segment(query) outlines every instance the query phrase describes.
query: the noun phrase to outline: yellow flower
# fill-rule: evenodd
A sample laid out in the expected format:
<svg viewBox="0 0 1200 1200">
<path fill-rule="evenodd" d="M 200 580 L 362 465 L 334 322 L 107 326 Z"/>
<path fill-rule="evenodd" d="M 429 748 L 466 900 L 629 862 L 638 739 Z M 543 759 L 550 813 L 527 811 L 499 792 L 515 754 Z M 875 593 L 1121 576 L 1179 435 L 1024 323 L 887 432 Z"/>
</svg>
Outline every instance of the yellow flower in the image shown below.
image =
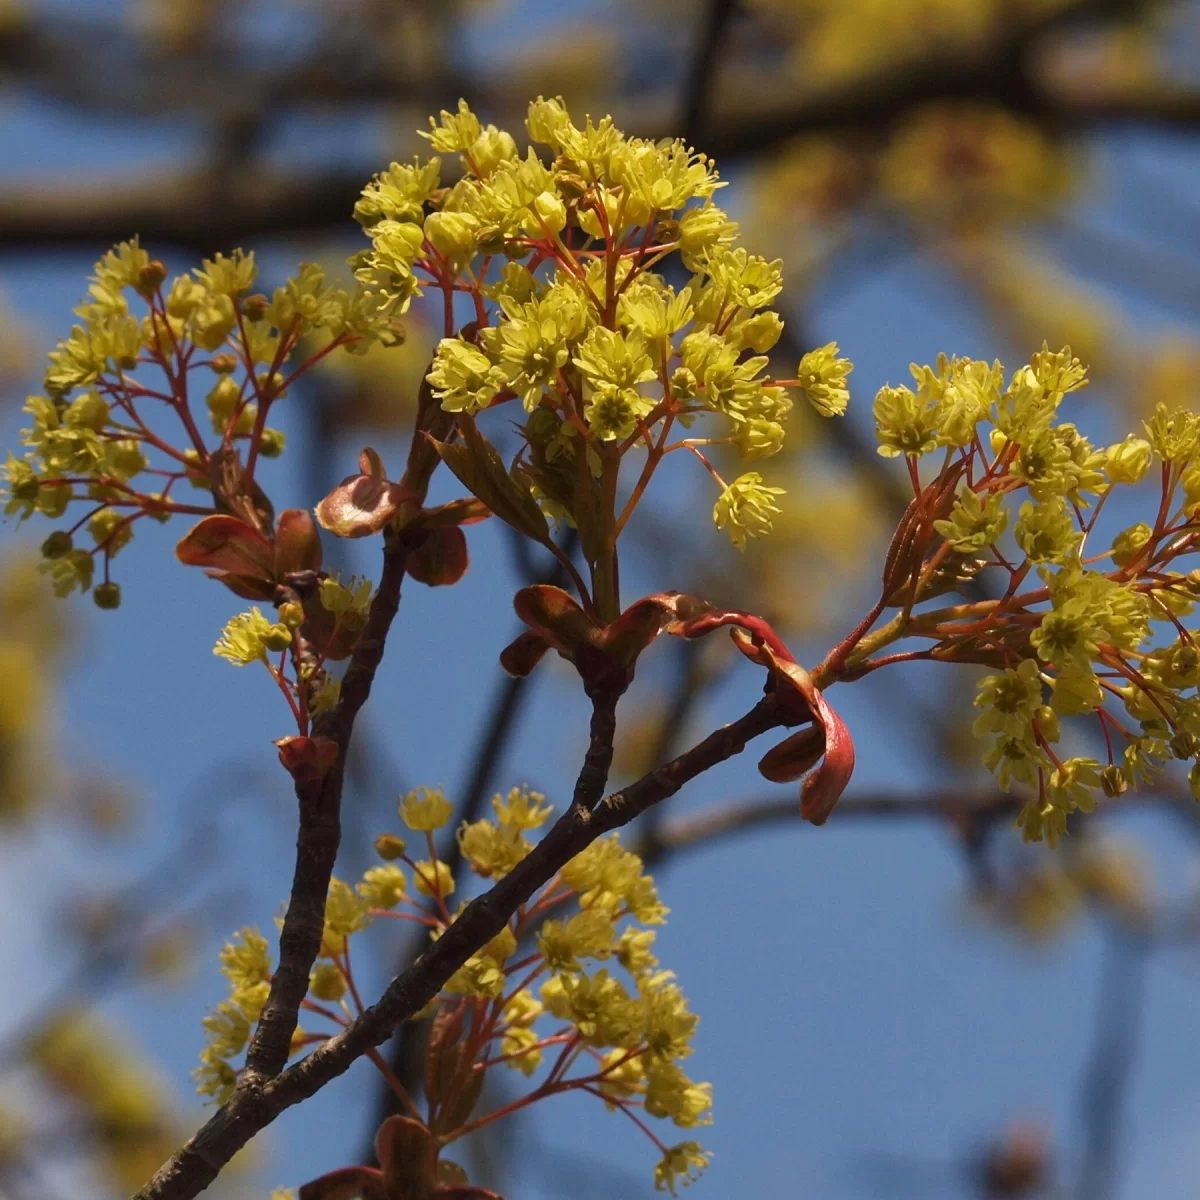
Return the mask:
<svg viewBox="0 0 1200 1200">
<path fill-rule="evenodd" d="M 455 880 L 448 864 L 440 860 L 434 863 L 429 860 L 422 860 L 414 863 L 413 884 L 417 891 L 430 898 L 437 896 L 445 898 L 455 891 Z"/>
<path fill-rule="evenodd" d="M 215 654 L 238 666 L 244 666 L 256 661 L 266 662 L 268 652 L 286 649 L 292 642 L 292 632 L 283 624 L 273 624 L 266 619 L 259 608 L 255 606 L 248 612 L 236 615 L 227 623 L 214 649 Z"/>
<path fill-rule="evenodd" d="M 442 790 L 422 787 L 406 794 L 400 805 L 400 815 L 406 825 L 414 831 L 431 832 L 445 826 L 453 815 L 453 805 L 446 798 Z"/>
<path fill-rule="evenodd" d="M 784 494 L 783 488 L 764 486 L 761 475 L 754 471 L 742 475 L 725 488 L 714 507 L 713 517 L 718 529 L 728 528 L 729 538 L 740 551 L 745 549 L 748 538 L 756 538 L 769 533 L 772 527 L 772 516 L 781 511 L 774 502 L 774 497 Z"/>
<path fill-rule="evenodd" d="M 801 389 L 816 411 L 826 417 L 845 414 L 849 400 L 847 377 L 854 368 L 850 360 L 838 357 L 839 349 L 837 342 L 831 342 L 824 346 L 807 352 L 799 362 L 797 374 Z"/>
</svg>

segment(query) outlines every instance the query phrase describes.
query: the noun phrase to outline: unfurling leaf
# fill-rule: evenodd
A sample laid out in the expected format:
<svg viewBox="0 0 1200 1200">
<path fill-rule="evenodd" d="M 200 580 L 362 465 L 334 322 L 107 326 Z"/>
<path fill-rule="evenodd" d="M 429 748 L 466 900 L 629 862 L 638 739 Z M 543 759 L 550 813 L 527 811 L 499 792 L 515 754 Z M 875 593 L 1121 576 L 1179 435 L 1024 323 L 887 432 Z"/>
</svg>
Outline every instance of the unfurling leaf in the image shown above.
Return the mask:
<svg viewBox="0 0 1200 1200">
<path fill-rule="evenodd" d="M 359 460 L 360 473 L 386 480 L 387 476 L 381 457 L 373 447 L 367 447 L 360 453 Z"/>
<path fill-rule="evenodd" d="M 766 753 L 758 764 L 759 773 L 771 782 L 786 783 L 799 779 L 815 766 L 826 751 L 825 731 L 820 725 L 813 725 L 796 732 Z"/>
<path fill-rule="evenodd" d="M 787 724 L 800 724 L 811 720 L 821 733 L 819 744 L 811 729 L 792 736 L 764 756 L 759 768 L 766 778 L 789 782 L 822 760 L 805 779 L 801 789 L 801 816 L 815 825 L 824 824 L 847 785 L 856 762 L 853 741 L 845 724 L 829 705 L 805 669 L 796 663 L 788 649 L 768 622 L 759 617 L 736 611 L 712 611 L 676 622 L 669 631 L 685 638 L 701 637 L 720 627 L 730 627 L 734 642 L 746 657 L 769 670 L 777 705 Z M 823 747 L 823 755 L 813 752 L 818 744 Z"/>
<path fill-rule="evenodd" d="M 514 599 L 514 609 L 532 632 L 521 635 L 501 653 L 501 665 L 512 675 L 527 676 L 550 648 L 575 665 L 590 695 L 600 690 L 622 692 L 631 684 L 638 657 L 663 630 L 708 609 L 705 602 L 681 593 L 661 593 L 638 600 L 607 626 L 595 621 L 565 590 L 549 585 L 536 585 L 519 590 Z"/>
<path fill-rule="evenodd" d="M 520 532 L 544 545 L 550 545 L 549 529 L 546 519 L 531 492 L 510 474 L 497 451 L 483 436 L 472 421 L 465 420 L 460 423 L 461 442 L 446 442 L 430 439 L 440 457 L 468 490 L 499 518 Z"/>
<path fill-rule="evenodd" d="M 419 505 L 419 498 L 399 483 L 392 483 L 375 474 L 361 474 L 346 477 L 315 509 L 317 518 L 321 525 L 339 537 L 350 538 L 364 537 L 381 532 L 406 504 Z"/>
<path fill-rule="evenodd" d="M 500 664 L 508 674 L 518 677 L 528 677 L 551 647 L 541 635 L 530 632 L 526 632 L 521 634 L 502 651 L 500 657 Z"/>
</svg>

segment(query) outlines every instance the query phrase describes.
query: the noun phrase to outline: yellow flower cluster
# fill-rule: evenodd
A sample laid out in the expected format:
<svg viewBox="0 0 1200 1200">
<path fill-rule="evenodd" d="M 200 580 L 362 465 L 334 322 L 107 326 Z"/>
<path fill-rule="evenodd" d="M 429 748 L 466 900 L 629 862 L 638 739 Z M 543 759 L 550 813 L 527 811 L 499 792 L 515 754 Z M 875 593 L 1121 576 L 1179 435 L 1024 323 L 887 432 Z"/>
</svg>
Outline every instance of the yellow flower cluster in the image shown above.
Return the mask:
<svg viewBox="0 0 1200 1200">
<path fill-rule="evenodd" d="M 668 915 L 641 860 L 612 836 L 597 841 L 576 857 L 450 978 L 439 997 L 421 1015 L 454 1022 L 468 1003 L 473 1013 L 472 1051 L 483 1070 L 502 1065 L 530 1078 L 552 1062 L 537 1097 L 584 1088 L 618 1110 L 639 1110 L 687 1129 L 708 1123 L 712 1088 L 690 1080 L 680 1064 L 689 1056 L 697 1022 L 672 972 L 661 969 L 653 953 L 654 929 Z M 375 844 L 383 863 L 368 869 L 355 888 L 336 878 L 330 884 L 322 946 L 303 1009 L 339 1026 L 351 1021 L 359 1004 L 350 957 L 354 937 L 376 920 L 391 918 L 426 924 L 433 939 L 441 936 L 457 916 L 445 904 L 456 885 L 448 864 L 437 855 L 433 835 L 452 821 L 453 806 L 440 789 L 419 788 L 400 798 L 399 815 L 408 829 L 426 843 L 430 857 L 418 861 L 409 856 L 404 838 L 384 833 Z M 235 1086 L 238 1072 L 231 1060 L 244 1049 L 267 994 L 270 966 L 266 943 L 252 930 L 222 951 L 222 965 L 232 993 L 205 1022 L 209 1041 L 197 1076 L 201 1091 L 221 1099 Z M 465 858 L 477 876 L 495 878 L 514 868 L 534 847 L 529 836 L 545 824 L 552 810 L 544 796 L 520 786 L 492 799 L 493 817 L 461 825 L 456 836 Z M 692 1141 L 669 1149 L 655 1172 L 657 1186 L 673 1191 L 707 1164 L 707 1155 Z M 448 1142 L 492 1118 L 469 1119 L 471 1105 L 465 1105 L 460 1128 L 439 1128 L 439 1137 Z M 292 1049 L 320 1041 L 326 1035 L 297 1033 Z M 445 1054 L 435 1034 L 429 1054 Z M 535 952 L 517 951 L 527 941 Z M 440 1095 L 441 1113 L 450 1101 Z"/>
<path fill-rule="evenodd" d="M 444 410 L 469 414 L 518 397 L 527 413 L 525 478 L 550 514 L 574 520 L 574 462 L 585 459 L 595 473 L 605 456 L 643 446 L 654 456 L 715 441 L 734 445 L 746 459 L 766 458 L 781 449 L 792 388 L 799 388 L 825 416 L 845 411 L 847 361 L 808 356 L 797 380 L 775 381 L 763 375 L 783 322 L 770 308 L 782 289 L 781 265 L 736 247 L 737 227 L 712 200 L 721 183 L 711 162 L 679 141 L 656 143 L 623 135 L 608 117 L 575 125 L 561 100 L 538 99 L 528 108 L 527 133 L 554 157 L 548 166 L 532 147 L 522 158 L 511 135 L 481 123 L 464 102 L 432 123 L 427 136 L 436 151 L 460 155 L 464 174 L 451 188 L 439 188 L 440 160 L 393 165 L 366 187 L 355 211 L 373 244 L 353 260 L 360 282 L 402 309 L 423 284 L 473 294 L 477 321 L 461 333 L 447 327 L 428 377 Z M 706 412 L 726 418 L 726 433 L 716 438 L 667 444 L 668 432 Z M 671 254 L 678 254 L 692 279 L 679 291 L 653 269 Z M 736 539 L 768 530 L 769 513 L 761 520 L 727 522 Z"/>
<path fill-rule="evenodd" d="M 921 513 L 944 541 L 917 581 L 925 586 L 993 566 L 1009 572 L 1005 598 L 938 613 L 913 615 L 911 586 L 904 615 L 882 637 L 931 636 L 937 643 L 930 656 L 1002 667 L 979 682 L 977 733 L 992 740 L 984 761 L 1005 790 L 1017 783 L 1033 792 L 1019 821 L 1028 840 L 1058 841 L 1074 811 L 1091 811 L 1098 789 L 1111 796 L 1152 777 L 1169 758 L 1192 760 L 1190 785 L 1200 797 L 1200 653 L 1182 623 L 1200 594 L 1200 573 L 1182 574 L 1172 564 L 1193 550 L 1200 505 L 1200 415 L 1159 404 L 1143 431 L 1107 448 L 1094 447 L 1074 424 L 1058 419 L 1062 401 L 1087 383 L 1086 369 L 1068 348 L 1053 353 L 1045 346 L 1005 384 L 1001 365 L 941 356 L 935 366 L 912 366 L 916 387 L 884 387 L 874 406 L 880 455 L 905 457 L 916 490 L 921 455 L 943 452 L 937 478 L 918 502 L 941 513 Z M 1155 518 L 1118 530 L 1107 551 L 1083 557 L 1101 511 L 1116 485 L 1135 486 L 1147 477 L 1159 483 Z M 1060 716 L 1095 715 L 1107 744 L 1108 762 L 1057 754 Z M 1017 555 L 1012 562 L 997 545 L 1010 524 L 1009 500 L 1025 494 L 1011 532 Z M 1146 648 L 1157 629 L 1165 630 L 1166 642 Z M 1019 590 L 1032 573 L 1043 586 Z M 1108 709 L 1114 701 L 1124 705 L 1123 720 Z"/>
<path fill-rule="evenodd" d="M 229 984 L 229 995 L 202 1021 L 207 1041 L 200 1057 L 200 1065 L 193 1073 L 200 1094 L 212 1097 L 215 1103 L 222 1104 L 231 1096 L 239 1074 L 230 1061 L 243 1051 L 260 1016 L 269 992 L 271 972 L 270 951 L 266 940 L 256 928 L 245 927 L 224 945 L 220 953 L 221 971 Z"/>
<path fill-rule="evenodd" d="M 32 422 L 21 434 L 25 456 L 9 456 L 4 468 L 5 512 L 24 520 L 36 512 L 54 520 L 74 502 L 89 504 L 92 549 L 77 548 L 72 537 L 85 520 L 49 536 L 42 549 L 58 594 L 91 589 L 96 556 L 102 554 L 106 565 L 132 537 L 138 519 L 167 520 L 173 512 L 200 514 L 215 510 L 180 501 L 174 488 L 182 481 L 202 491 L 225 485 L 212 472 L 239 445 L 247 448 L 248 463 L 283 452 L 284 434 L 265 425 L 266 410 L 286 393 L 287 385 L 335 346 L 362 353 L 373 343 L 396 341 L 389 304 L 360 287 L 353 292 L 326 283 L 321 267 L 306 263 L 270 297 L 249 294 L 258 273 L 252 253 L 217 254 L 192 272 L 169 280 L 165 266 L 133 240 L 117 246 L 97 262 L 86 299 L 74 312 L 81 320 L 50 354 L 42 394 L 29 397 L 24 408 Z M 301 339 L 321 334 L 321 346 L 289 372 L 288 364 Z M 217 445 L 206 444 L 192 405 L 202 395 Z M 107 580 L 93 592 L 100 608 L 116 608 L 120 593 Z M 145 491 L 138 478 L 150 471 L 161 490 Z"/>
</svg>

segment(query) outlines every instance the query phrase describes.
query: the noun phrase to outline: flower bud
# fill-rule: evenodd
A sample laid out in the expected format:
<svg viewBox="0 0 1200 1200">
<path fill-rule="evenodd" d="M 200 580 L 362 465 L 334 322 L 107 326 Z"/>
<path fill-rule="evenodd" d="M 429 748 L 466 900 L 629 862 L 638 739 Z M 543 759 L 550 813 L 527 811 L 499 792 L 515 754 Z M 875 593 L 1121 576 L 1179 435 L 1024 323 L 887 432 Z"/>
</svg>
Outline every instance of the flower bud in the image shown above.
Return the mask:
<svg viewBox="0 0 1200 1200">
<path fill-rule="evenodd" d="M 274 372 L 263 370 L 258 373 L 256 377 L 259 392 L 265 399 L 272 400 L 285 397 L 287 393 L 281 389 L 284 379 L 282 373 L 278 371 Z"/>
<path fill-rule="evenodd" d="M 260 455 L 264 458 L 272 459 L 277 458 L 283 453 L 286 442 L 286 434 L 281 430 L 270 428 L 264 428 L 260 445 Z"/>
<path fill-rule="evenodd" d="M 1137 558 L 1150 539 L 1152 531 L 1149 525 L 1143 522 L 1130 527 L 1117 535 L 1112 541 L 1112 559 L 1117 566 L 1123 566 Z"/>
<path fill-rule="evenodd" d="M 1058 715 L 1050 706 L 1043 705 L 1038 708 L 1035 714 L 1035 719 L 1042 737 L 1048 742 L 1058 742 L 1061 737 L 1061 728 Z"/>
<path fill-rule="evenodd" d="M 680 238 L 682 230 L 679 221 L 671 217 L 662 217 L 655 223 L 654 234 L 656 241 L 666 244 L 676 241 Z"/>
<path fill-rule="evenodd" d="M 77 397 L 67 408 L 64 414 L 64 421 L 68 426 L 89 429 L 95 432 L 103 430 L 109 419 L 110 406 L 98 392 L 90 391 Z"/>
<path fill-rule="evenodd" d="M 1182 731 L 1175 734 L 1169 741 L 1169 747 L 1174 758 L 1184 760 L 1194 757 L 1197 749 L 1197 739 L 1194 734 Z"/>
<path fill-rule="evenodd" d="M 1002 431 L 997 428 L 993 428 L 989 434 L 989 442 L 994 456 L 999 457 L 1004 451 L 1008 443 L 1008 438 Z"/>
<path fill-rule="evenodd" d="M 1125 793 L 1128 784 L 1122 769 L 1114 764 L 1110 764 L 1101 771 L 1101 785 L 1106 797 L 1115 798 Z"/>
<path fill-rule="evenodd" d="M 304 613 L 302 605 L 295 601 L 287 601 L 278 608 L 278 614 L 281 622 L 290 629 L 296 629 L 303 623 Z"/>
<path fill-rule="evenodd" d="M 1192 463 L 1183 473 L 1180 480 L 1185 494 L 1186 507 L 1190 513 L 1200 501 L 1200 463 Z"/>
<path fill-rule="evenodd" d="M 392 861 L 400 858 L 405 854 L 406 846 L 404 839 L 392 834 L 380 834 L 375 840 L 374 847 L 377 854 L 386 861 Z"/>
<path fill-rule="evenodd" d="M 759 354 L 765 354 L 775 346 L 782 334 L 783 322 L 776 312 L 766 310 L 758 313 L 739 325 L 736 332 L 744 347 L 748 347 Z"/>
<path fill-rule="evenodd" d="M 145 511 L 151 518 L 162 524 L 168 523 L 172 514 L 168 508 L 156 506 L 153 502 L 156 501 L 163 502 L 167 500 L 163 493 L 150 493 L 149 496 L 151 503 L 147 505 Z"/>
<path fill-rule="evenodd" d="M 470 260 L 476 249 L 476 232 L 479 226 L 479 220 L 467 213 L 440 211 L 432 213 L 424 220 L 424 236 L 445 258 L 454 263 L 463 263 Z"/>
<path fill-rule="evenodd" d="M 566 207 L 561 198 L 553 192 L 543 191 L 534 201 L 533 208 L 540 220 L 539 224 L 552 234 L 559 233 L 566 226 Z"/>
<path fill-rule="evenodd" d="M 674 400 L 678 402 L 685 402 L 694 398 L 698 390 L 698 381 L 694 373 L 686 367 L 679 367 L 672 374 L 670 378 L 671 393 Z"/>
<path fill-rule="evenodd" d="M 73 549 L 73 540 L 71 534 L 64 530 L 55 530 L 42 542 L 41 553 L 44 558 L 52 560 L 62 558 Z"/>
<path fill-rule="evenodd" d="M 215 385 L 206 395 L 206 403 L 214 432 L 223 435 L 242 397 L 242 389 L 231 375 L 222 374 Z M 253 427 L 255 408 L 251 405 L 245 405 L 239 415 L 234 432 L 238 434 L 248 434 Z"/>
<path fill-rule="evenodd" d="M 231 373 L 237 368 L 238 362 L 237 358 L 232 354 L 227 352 L 214 355 L 209 363 L 210 368 L 216 373 L 222 375 Z"/>
<path fill-rule="evenodd" d="M 489 225 L 481 228 L 476 235 L 476 243 L 480 252 L 484 254 L 495 254 L 504 252 L 505 242 L 505 234 L 499 226 Z"/>
<path fill-rule="evenodd" d="M 97 585 L 93 591 L 93 601 L 99 609 L 112 610 L 119 608 L 121 598 L 120 586 L 114 582 L 106 582 Z"/>
<path fill-rule="evenodd" d="M 1134 484 L 1141 480 L 1150 466 L 1152 459 L 1152 451 L 1149 442 L 1131 435 L 1122 442 L 1109 447 L 1106 453 L 1106 470 L 1111 480 L 1115 483 Z"/>
<path fill-rule="evenodd" d="M 270 305 L 269 299 L 261 293 L 251 295 L 244 298 L 241 303 L 242 312 L 246 319 L 252 322 L 257 322 L 263 319 Z"/>
<path fill-rule="evenodd" d="M 347 983 L 341 970 L 334 962 L 323 962 L 317 964 L 311 972 L 309 991 L 317 999 L 330 1002 L 338 1002 L 347 991 Z"/>
<path fill-rule="evenodd" d="M 161 260 L 151 259 L 138 273 L 137 280 L 135 286 L 138 294 L 147 299 L 153 296 L 166 279 L 168 274 L 166 266 Z"/>
</svg>

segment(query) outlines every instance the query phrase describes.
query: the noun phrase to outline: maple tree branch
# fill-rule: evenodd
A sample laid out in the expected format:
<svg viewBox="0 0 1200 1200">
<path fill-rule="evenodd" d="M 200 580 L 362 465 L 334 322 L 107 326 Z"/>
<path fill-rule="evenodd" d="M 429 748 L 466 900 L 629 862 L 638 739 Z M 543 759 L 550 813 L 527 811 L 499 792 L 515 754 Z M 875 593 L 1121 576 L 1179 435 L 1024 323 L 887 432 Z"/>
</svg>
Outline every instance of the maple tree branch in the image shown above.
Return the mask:
<svg viewBox="0 0 1200 1200">
<path fill-rule="evenodd" d="M 341 1032 L 273 1078 L 251 1088 L 242 1088 L 174 1155 L 137 1194 L 135 1200 L 190 1200 L 212 1182 L 235 1153 L 286 1109 L 310 1097 L 432 1000 L 457 969 L 506 925 L 512 914 L 559 870 L 600 835 L 625 824 L 711 767 L 740 752 L 749 740 L 781 724 L 773 696 L 761 700 L 753 709 L 633 784 L 595 803 L 606 782 L 615 724 L 615 696 L 595 698 L 590 743 L 571 806 L 514 870 L 469 904 L 438 940 L 430 945 L 413 965 L 394 979 L 378 1001 Z"/>
<path fill-rule="evenodd" d="M 337 745 L 338 757 L 328 772 L 320 779 L 297 782 L 296 793 L 299 804 L 299 823 L 293 880 L 279 945 L 279 964 L 271 979 L 270 992 L 246 1055 L 246 1068 L 239 1086 L 253 1089 L 280 1072 L 286 1064 L 301 1002 L 308 992 L 310 971 L 320 949 L 324 929 L 327 892 L 340 842 L 340 813 L 346 760 L 357 714 L 365 703 L 384 652 L 387 635 L 398 610 L 409 551 L 402 539 L 390 534 L 385 538 L 382 577 L 344 678 L 338 704 L 314 724 L 314 735 L 331 738 Z"/>
</svg>

